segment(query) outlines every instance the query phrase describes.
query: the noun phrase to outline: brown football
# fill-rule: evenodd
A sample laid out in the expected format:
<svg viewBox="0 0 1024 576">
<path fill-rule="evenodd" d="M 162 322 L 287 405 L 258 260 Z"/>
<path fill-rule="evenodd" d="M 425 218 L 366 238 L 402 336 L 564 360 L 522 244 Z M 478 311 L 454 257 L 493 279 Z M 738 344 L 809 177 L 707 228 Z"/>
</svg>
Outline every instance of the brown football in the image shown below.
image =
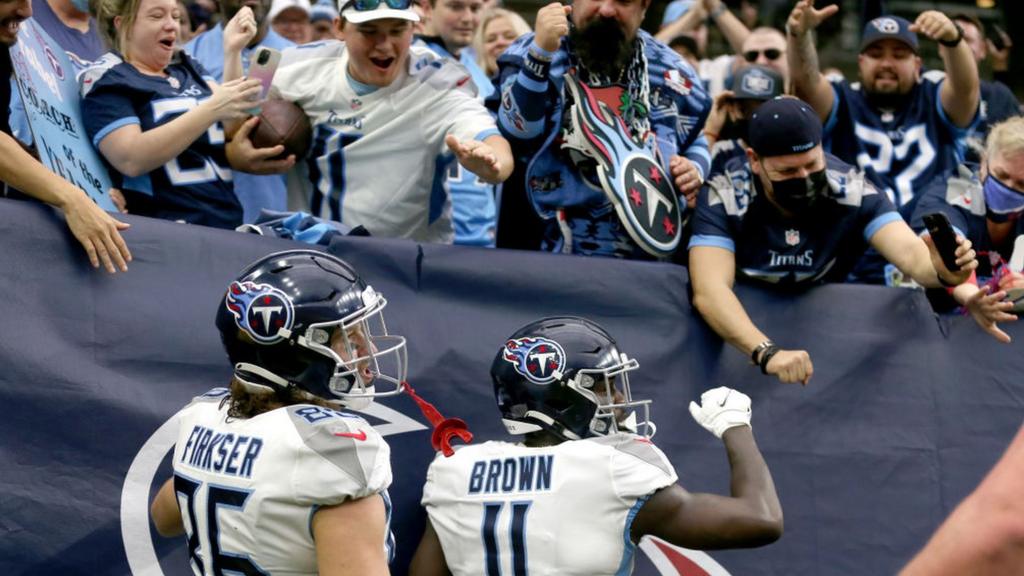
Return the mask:
<svg viewBox="0 0 1024 576">
<path fill-rule="evenodd" d="M 312 130 L 311 124 L 308 118 L 300 107 L 292 102 L 276 99 L 271 99 L 263 103 L 260 114 L 260 121 L 256 127 L 250 134 L 250 139 L 254 146 L 258 148 L 272 147 L 280 144 L 284 145 L 285 151 L 277 158 L 284 158 L 293 153 L 298 161 L 303 159 L 307 154 L 311 144 Z"/>
</svg>

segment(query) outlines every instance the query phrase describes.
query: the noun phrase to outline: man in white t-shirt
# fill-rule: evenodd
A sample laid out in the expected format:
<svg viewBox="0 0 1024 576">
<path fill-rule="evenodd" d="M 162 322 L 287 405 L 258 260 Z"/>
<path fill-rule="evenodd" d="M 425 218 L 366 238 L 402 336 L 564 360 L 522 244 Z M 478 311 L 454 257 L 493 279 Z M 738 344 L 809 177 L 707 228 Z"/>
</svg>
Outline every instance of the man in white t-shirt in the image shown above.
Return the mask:
<svg viewBox="0 0 1024 576">
<path fill-rule="evenodd" d="M 758 450 L 750 428 L 750 398 L 725 386 L 708 391 L 689 408 L 696 421 L 723 440 L 732 466 L 732 497 L 690 493 L 677 484 L 677 473 L 662 451 L 649 440 L 655 429 L 648 417 L 649 400 L 632 400 L 627 372 L 637 369 L 637 360 L 626 357 L 603 327 L 580 317 L 553 317 L 533 322 L 514 333 L 497 353 L 491 369 L 495 395 L 504 425 L 512 435 L 526 434 L 524 444 L 496 441 L 461 447 L 451 457 L 437 456 L 429 469 L 422 499 L 429 516 L 425 534 L 410 566 L 410 576 L 529 574 L 594 576 L 631 573 L 636 543 L 647 533 L 676 545 L 701 549 L 764 545 L 780 537 L 782 529 L 782 513 L 768 469 Z"/>
<path fill-rule="evenodd" d="M 493 119 L 476 97 L 474 85 L 465 69 L 425 48 L 411 45 L 417 15 L 409 8 L 410 0 L 351 0 L 341 5 L 339 27 L 346 41 L 315 43 L 286 50 L 273 81 L 271 95 L 297 103 L 311 119 L 314 129 L 312 147 L 304 163 L 298 166 L 303 192 L 313 214 L 364 227 L 373 235 L 452 243 L 451 200 L 443 184 L 449 162 L 456 161 L 488 183 L 502 183 L 512 171 L 513 161 L 508 142 L 500 136 Z"/>
</svg>

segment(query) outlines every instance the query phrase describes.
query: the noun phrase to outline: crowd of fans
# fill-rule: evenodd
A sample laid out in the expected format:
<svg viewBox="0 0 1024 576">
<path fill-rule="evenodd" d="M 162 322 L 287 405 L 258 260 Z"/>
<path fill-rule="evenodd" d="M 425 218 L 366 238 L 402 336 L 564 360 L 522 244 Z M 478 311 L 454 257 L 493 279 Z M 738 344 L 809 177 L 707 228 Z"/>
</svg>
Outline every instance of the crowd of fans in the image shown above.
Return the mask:
<svg viewBox="0 0 1024 576">
<path fill-rule="evenodd" d="M 1010 342 L 998 324 L 1016 320 L 1024 285 L 1024 119 L 1014 94 L 999 80 L 1010 54 L 1009 37 L 988 38 L 976 16 L 928 10 L 910 20 L 884 13 L 865 21 L 854 82 L 822 63 L 814 35 L 839 9 L 796 0 L 783 30 L 760 25 L 755 2 L 743 1 L 736 13 L 722 0 L 674 0 L 654 35 L 642 29 L 649 0 L 585 0 L 545 5 L 527 19 L 486 0 L 341 0 L 338 5 L 300 0 L 10 0 L 0 2 L 0 44 L 14 45 L 19 22 L 31 16 L 64 48 L 77 68 L 85 130 L 111 173 L 113 202 L 122 212 L 232 230 L 256 221 L 263 210 L 300 212 L 389 238 L 688 264 L 695 307 L 720 336 L 780 382 L 810 383 L 815 364 L 800 342 L 776 343 L 750 319 L 733 289 L 739 279 L 793 293 L 826 282 L 864 282 L 926 288 L 937 306 L 961 306 L 992 338 Z M 126 271 L 131 255 L 121 222 L 34 159 L 24 109 L 9 81 L 0 93 L 0 106 L 9 111 L 0 127 L 0 174 L 7 195 L 34 197 L 60 208 L 93 265 Z M 247 77 L 250 60 L 261 47 L 283 52 L 268 96 L 296 103 L 311 121 L 313 139 L 307 157 L 284 156 L 284 147 L 256 148 L 248 137 L 257 126 L 261 81 Z M 945 213 L 957 234 L 952 266 L 927 232 L 924 216 Z M 920 54 L 924 43 L 935 43 L 943 69 L 926 70 Z M 731 53 L 708 54 L 711 27 L 720 32 Z M 978 63 L 990 57 L 996 78 L 980 79 Z M 10 54 L 3 49 L 0 66 L 12 76 Z"/>
<path fill-rule="evenodd" d="M 784 30 L 761 25 L 756 1 L 676 0 L 668 4 L 656 34 L 641 29 L 650 3 L 589 0 L 544 6 L 527 18 L 483 0 L 330 0 L 101 0 L 88 5 L 76 0 L 25 0 L 3 4 L 11 22 L 32 16 L 70 55 L 78 71 L 86 131 L 111 172 L 111 197 L 122 212 L 232 229 L 258 220 L 262 211 L 301 212 L 379 236 L 490 247 L 514 247 L 572 254 L 675 262 L 690 266 L 696 306 L 722 336 L 782 381 L 808 381 L 813 368 L 805 352 L 781 349 L 749 321 L 730 287 L 737 278 L 793 291 L 824 282 L 852 281 L 928 288 L 936 306 L 963 306 L 994 338 L 1009 341 L 997 324 L 1009 320 L 1024 279 L 1012 260 L 1015 242 L 1024 232 L 1024 138 L 1019 103 L 1004 83 L 1011 41 L 998 27 L 991 35 L 973 13 L 924 12 L 912 19 L 868 13 L 861 37 L 855 82 L 820 60 L 815 34 L 839 9 L 804 0 L 793 3 Z M 15 161 L 0 174 L 13 195 L 27 194 L 59 206 L 94 264 L 124 269 L 131 253 L 120 233 L 126 226 L 86 201 L 86 196 L 27 159 L 10 135 L 32 146 L 24 109 L 14 90 L 0 143 Z M 257 125 L 259 82 L 246 78 L 251 58 L 260 47 L 284 52 L 269 94 L 300 105 L 314 128 L 307 157 L 284 156 L 282 147 L 255 148 L 248 137 Z M 947 213 L 958 236 L 958 269 L 947 269 L 925 230 L 924 213 Z M 943 67 L 926 70 L 920 49 L 933 41 Z M 709 33 L 716 28 L 728 51 L 709 55 Z M 994 79 L 980 79 L 978 64 L 990 59 Z"/>
</svg>

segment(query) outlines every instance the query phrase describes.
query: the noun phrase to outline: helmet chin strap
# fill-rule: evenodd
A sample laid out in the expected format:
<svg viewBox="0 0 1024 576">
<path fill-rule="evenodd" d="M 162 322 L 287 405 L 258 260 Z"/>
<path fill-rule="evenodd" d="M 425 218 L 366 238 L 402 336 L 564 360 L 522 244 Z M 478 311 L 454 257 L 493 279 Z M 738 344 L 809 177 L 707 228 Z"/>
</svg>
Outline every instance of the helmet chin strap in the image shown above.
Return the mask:
<svg viewBox="0 0 1024 576">
<path fill-rule="evenodd" d="M 254 364 L 246 363 L 239 363 L 235 365 L 234 377 L 250 392 L 257 392 L 275 391 L 279 389 L 293 389 L 298 396 L 308 399 L 317 399 L 317 397 L 305 391 L 294 386 L 285 379 L 272 372 Z M 269 384 L 255 381 L 252 376 L 270 383 Z"/>
</svg>

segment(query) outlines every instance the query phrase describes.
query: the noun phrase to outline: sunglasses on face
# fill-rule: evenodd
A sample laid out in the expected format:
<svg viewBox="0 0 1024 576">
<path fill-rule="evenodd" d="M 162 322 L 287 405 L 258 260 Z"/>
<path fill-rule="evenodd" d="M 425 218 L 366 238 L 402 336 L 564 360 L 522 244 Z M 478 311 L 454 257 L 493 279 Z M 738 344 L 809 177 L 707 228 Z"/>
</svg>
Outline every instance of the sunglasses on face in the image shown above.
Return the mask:
<svg viewBox="0 0 1024 576">
<path fill-rule="evenodd" d="M 782 55 L 782 50 L 770 48 L 765 50 L 751 50 L 743 53 L 743 57 L 747 62 L 752 63 L 756 61 L 759 55 L 763 53 L 766 59 L 773 61 L 777 59 Z"/>
<path fill-rule="evenodd" d="M 350 0 L 342 6 L 341 12 L 350 7 L 361 12 L 374 10 L 378 8 L 382 2 L 390 8 L 398 10 L 405 10 L 410 8 L 413 0 Z"/>
</svg>

